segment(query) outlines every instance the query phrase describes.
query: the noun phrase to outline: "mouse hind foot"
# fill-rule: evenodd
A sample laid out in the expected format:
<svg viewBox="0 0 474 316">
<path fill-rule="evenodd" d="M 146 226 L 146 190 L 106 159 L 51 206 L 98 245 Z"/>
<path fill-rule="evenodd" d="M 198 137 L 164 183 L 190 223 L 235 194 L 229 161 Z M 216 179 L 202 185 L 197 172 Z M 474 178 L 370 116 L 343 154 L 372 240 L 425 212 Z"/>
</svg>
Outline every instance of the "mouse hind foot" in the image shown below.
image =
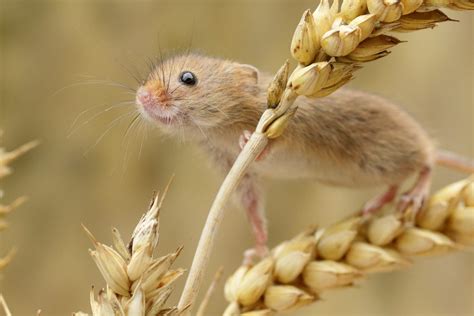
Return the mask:
<svg viewBox="0 0 474 316">
<path fill-rule="evenodd" d="M 431 167 L 425 166 L 420 172 L 418 177 L 415 183 L 410 190 L 406 192 L 401 196 L 397 206 L 398 211 L 403 212 L 407 211 L 410 207 L 414 217 L 420 211 L 424 204 L 428 196 L 431 185 L 431 180 L 432 176 Z"/>
<path fill-rule="evenodd" d="M 386 205 L 392 202 L 395 198 L 397 194 L 398 190 L 398 185 L 392 185 L 383 193 L 374 197 L 365 203 L 360 213 L 364 216 L 368 216 L 372 215 L 376 213 L 380 210 Z"/>
</svg>

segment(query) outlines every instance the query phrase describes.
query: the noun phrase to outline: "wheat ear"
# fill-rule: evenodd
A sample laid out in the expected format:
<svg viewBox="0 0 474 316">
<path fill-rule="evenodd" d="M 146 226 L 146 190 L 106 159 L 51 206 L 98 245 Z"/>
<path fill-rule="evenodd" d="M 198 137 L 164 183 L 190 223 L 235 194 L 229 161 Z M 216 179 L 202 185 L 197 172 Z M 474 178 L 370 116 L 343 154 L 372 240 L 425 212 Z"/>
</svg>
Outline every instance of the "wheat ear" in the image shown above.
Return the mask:
<svg viewBox="0 0 474 316">
<path fill-rule="evenodd" d="M 172 265 L 182 250 L 180 246 L 175 252 L 159 257 L 154 256 L 159 238 L 159 216 L 163 200 L 166 194 L 167 188 L 160 198 L 155 194 L 148 211 L 142 216 L 131 237 L 129 244 L 125 244 L 117 228 L 112 229 L 114 248 L 97 241 L 90 231 L 84 227 L 95 248 L 89 252 L 106 282 L 106 288 L 99 291 L 96 297 L 93 287 L 90 294 L 90 301 L 93 316 L 153 315 L 168 316 L 178 315 L 178 307 L 164 307 L 172 291 L 172 284 L 185 272 L 184 268 L 172 269 Z M 89 315 L 82 312 L 78 312 L 73 315 Z"/>
<path fill-rule="evenodd" d="M 411 218 L 413 214 L 409 209 L 404 213 L 392 212 L 364 218 L 358 214 L 332 226 L 320 229 L 309 229 L 290 240 L 280 244 L 271 251 L 271 255 L 254 265 L 241 265 L 228 279 L 225 286 L 225 297 L 230 303 L 223 315 L 228 316 L 272 315 L 279 312 L 300 308 L 317 300 L 321 294 L 331 289 L 350 286 L 370 273 L 392 271 L 410 266 L 412 257 L 444 254 L 454 250 L 459 250 L 474 244 L 474 177 L 449 185 L 432 195 L 425 207 L 416 219 Z"/>
</svg>

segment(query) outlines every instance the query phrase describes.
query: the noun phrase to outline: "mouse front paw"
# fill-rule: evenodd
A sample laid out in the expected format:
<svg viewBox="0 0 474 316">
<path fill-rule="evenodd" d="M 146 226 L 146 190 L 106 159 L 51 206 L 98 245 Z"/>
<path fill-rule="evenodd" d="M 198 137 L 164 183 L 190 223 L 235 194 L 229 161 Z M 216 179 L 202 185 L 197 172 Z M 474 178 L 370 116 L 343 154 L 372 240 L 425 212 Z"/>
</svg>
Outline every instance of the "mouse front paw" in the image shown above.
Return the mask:
<svg viewBox="0 0 474 316">
<path fill-rule="evenodd" d="M 242 134 L 240 135 L 239 140 L 239 146 L 241 150 L 242 150 L 249 140 L 253 133 L 252 132 L 248 130 L 244 130 Z M 270 149 L 270 144 L 267 144 L 267 145 L 259 155 L 257 156 L 256 161 L 261 161 L 267 156 L 268 156 Z"/>
</svg>

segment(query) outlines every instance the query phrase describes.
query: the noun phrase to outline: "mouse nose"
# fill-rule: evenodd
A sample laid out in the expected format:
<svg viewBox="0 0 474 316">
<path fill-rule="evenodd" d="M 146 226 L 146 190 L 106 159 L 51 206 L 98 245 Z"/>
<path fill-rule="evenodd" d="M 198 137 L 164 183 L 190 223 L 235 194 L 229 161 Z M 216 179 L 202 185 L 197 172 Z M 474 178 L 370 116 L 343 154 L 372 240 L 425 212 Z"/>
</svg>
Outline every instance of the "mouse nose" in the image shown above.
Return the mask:
<svg viewBox="0 0 474 316">
<path fill-rule="evenodd" d="M 150 91 L 145 87 L 144 88 L 143 86 L 139 88 L 136 94 L 136 98 L 138 103 L 144 106 L 150 106 L 152 102 L 152 95 Z"/>
</svg>

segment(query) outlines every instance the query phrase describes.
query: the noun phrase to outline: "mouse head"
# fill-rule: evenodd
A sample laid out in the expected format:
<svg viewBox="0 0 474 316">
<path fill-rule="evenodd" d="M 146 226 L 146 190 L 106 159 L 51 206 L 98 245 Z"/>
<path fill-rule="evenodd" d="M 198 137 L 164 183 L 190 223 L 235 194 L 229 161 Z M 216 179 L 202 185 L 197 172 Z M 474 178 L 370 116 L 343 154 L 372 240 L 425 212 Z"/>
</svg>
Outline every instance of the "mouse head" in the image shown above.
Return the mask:
<svg viewBox="0 0 474 316">
<path fill-rule="evenodd" d="M 252 66 L 194 54 L 188 54 L 169 58 L 156 66 L 149 75 L 146 81 L 138 89 L 136 95 L 136 103 L 139 111 L 147 119 L 155 123 L 168 132 L 180 132 L 181 128 L 188 131 L 199 133 L 199 130 L 225 126 L 245 119 L 245 110 L 246 104 L 255 103 L 255 97 L 259 93 L 258 82 L 258 70 Z"/>
</svg>

